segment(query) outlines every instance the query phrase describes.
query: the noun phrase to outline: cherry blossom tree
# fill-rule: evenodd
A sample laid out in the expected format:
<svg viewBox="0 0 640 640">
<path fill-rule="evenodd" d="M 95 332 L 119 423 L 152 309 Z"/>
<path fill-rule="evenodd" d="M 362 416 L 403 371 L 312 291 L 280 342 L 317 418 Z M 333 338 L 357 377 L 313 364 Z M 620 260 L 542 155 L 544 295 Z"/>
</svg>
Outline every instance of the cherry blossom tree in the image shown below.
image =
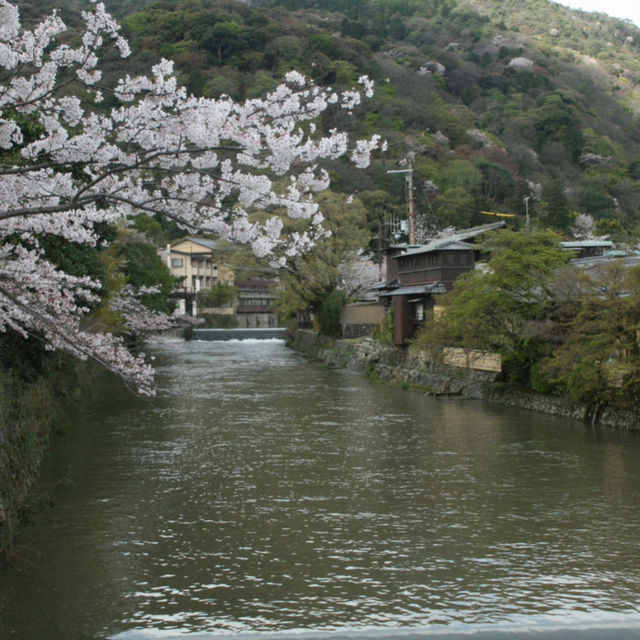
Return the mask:
<svg viewBox="0 0 640 640">
<path fill-rule="evenodd" d="M 593 239 L 595 236 L 595 219 L 589 214 L 581 214 L 576 215 L 573 228 L 572 226 L 571 231 L 575 238 L 580 239 Z"/>
<path fill-rule="evenodd" d="M 88 305 L 98 297 L 100 285 L 89 278 L 69 275 L 48 262 L 37 238 L 42 234 L 52 234 L 73 242 L 95 244 L 98 240 L 96 224 L 126 221 L 141 213 L 168 217 L 190 232 L 210 232 L 228 240 L 249 244 L 256 255 L 280 264 L 311 245 L 322 232 L 322 214 L 312 195 L 329 187 L 328 173 L 318 167 L 318 161 L 348 155 L 359 168 L 367 165 L 372 151 L 382 145 L 378 136 L 350 144 L 346 132 L 334 131 L 322 136 L 313 123 L 328 108 L 354 109 L 361 101 L 360 90 L 337 92 L 311 85 L 297 72 L 288 73 L 283 84 L 263 98 L 238 103 L 229 98 L 209 99 L 190 96 L 177 84 L 171 61 L 161 60 L 146 77 L 122 77 L 107 89 L 102 78 L 99 55 L 107 47 L 115 47 L 124 58 L 130 53 L 127 43 L 119 34 L 119 26 L 99 2 L 82 14 L 84 25 L 78 46 L 58 42 L 66 27 L 55 12 L 30 31 L 21 27 L 18 8 L 4 0 L 0 0 L 0 289 L 0 329 L 41 336 L 49 348 L 64 350 L 80 358 L 93 358 L 144 393 L 152 393 L 152 371 L 142 356 L 133 356 L 116 336 L 87 330 Z M 249 213 L 257 208 L 309 220 L 305 231 L 285 236 L 280 215 L 255 223 Z M 127 311 L 127 322 L 136 324 L 132 290 L 115 302 Z M 372 82 L 364 76 L 359 80 L 365 95 L 372 95 Z M 39 134 L 34 136 L 24 123 L 35 123 Z"/>
<path fill-rule="evenodd" d="M 344 291 L 347 299 L 352 300 L 357 299 L 362 296 L 371 295 L 372 288 L 380 282 L 386 280 L 386 270 L 384 266 L 376 263 L 362 251 L 357 252 L 353 252 L 351 256 L 341 262 L 338 268 L 339 272 L 339 279 L 340 283 L 338 289 Z"/>
</svg>

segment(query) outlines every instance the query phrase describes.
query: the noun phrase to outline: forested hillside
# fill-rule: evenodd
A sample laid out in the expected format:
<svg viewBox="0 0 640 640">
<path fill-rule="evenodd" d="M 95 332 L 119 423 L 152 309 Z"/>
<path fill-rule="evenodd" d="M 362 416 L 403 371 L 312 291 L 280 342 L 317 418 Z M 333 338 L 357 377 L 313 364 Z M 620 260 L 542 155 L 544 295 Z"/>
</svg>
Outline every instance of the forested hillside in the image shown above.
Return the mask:
<svg viewBox="0 0 640 640">
<path fill-rule="evenodd" d="M 463 226 L 492 220 L 485 212 L 516 213 L 521 224 L 527 207 L 532 223 L 569 233 L 578 213 L 588 214 L 596 220 L 596 231 L 624 238 L 640 233 L 636 218 L 640 207 L 640 30 L 630 23 L 600 15 L 574 11 L 545 0 L 499 2 L 495 0 L 287 0 L 244 2 L 200 0 L 170 0 L 145 4 L 106 2 L 108 7 L 120 16 L 135 53 L 129 63 L 132 73 L 144 70 L 161 56 L 174 60 L 181 80 L 194 94 L 239 98 L 258 96 L 275 87 L 287 70 L 298 69 L 321 84 L 347 88 L 363 73 L 377 80 L 376 95 L 350 124 L 343 116 L 325 117 L 324 128 L 355 126 L 358 136 L 379 132 L 389 141 L 389 151 L 364 174 L 342 163 L 332 166 L 333 190 L 360 195 L 373 230 L 384 213 L 405 214 L 404 182 L 401 176 L 386 173 L 411 152 L 415 153 L 416 210 L 423 227 Z"/>
<path fill-rule="evenodd" d="M 275 87 L 289 69 L 298 69 L 322 85 L 349 86 L 363 73 L 377 80 L 377 95 L 356 118 L 357 135 L 382 134 L 390 143 L 388 153 L 364 175 L 344 165 L 332 166 L 333 190 L 361 194 L 373 230 L 384 211 L 404 215 L 404 181 L 386 171 L 412 151 L 415 155 L 417 213 L 428 226 L 469 225 L 491 220 L 483 211 L 516 213 L 523 220 L 527 206 L 533 222 L 568 233 L 578 212 L 593 216 L 599 232 L 621 236 L 636 235 L 640 198 L 640 30 L 629 22 L 569 9 L 546 0 L 517 1 L 477 0 L 257 0 L 250 2 L 203 0 L 171 0 L 143 3 L 110 1 L 106 7 L 119 17 L 135 51 L 129 63 L 132 72 L 143 72 L 160 57 L 173 59 L 182 82 L 195 94 L 216 97 L 224 93 L 238 99 L 258 96 Z M 82 2 L 64 0 L 61 12 L 70 23 Z M 46 3 L 23 2 L 23 14 L 34 16 L 47 10 Z M 339 123 L 326 118 L 325 128 L 351 126 L 343 116 Z"/>
</svg>

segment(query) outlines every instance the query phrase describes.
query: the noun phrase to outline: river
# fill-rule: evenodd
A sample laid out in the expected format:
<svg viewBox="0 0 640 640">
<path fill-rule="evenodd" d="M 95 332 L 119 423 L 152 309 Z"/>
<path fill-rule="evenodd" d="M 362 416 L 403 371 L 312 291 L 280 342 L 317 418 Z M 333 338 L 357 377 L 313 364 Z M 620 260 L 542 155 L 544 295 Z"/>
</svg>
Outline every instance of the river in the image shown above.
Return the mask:
<svg viewBox="0 0 640 640">
<path fill-rule="evenodd" d="M 590 428 L 575 422 L 458 398 L 436 399 L 309 363 L 279 342 L 158 342 L 149 346 L 157 367 L 159 394 L 154 400 L 138 399 L 114 380 L 105 379 L 76 417 L 74 427 L 54 440 L 39 489 L 52 503 L 34 513 L 22 536 L 21 561 L 0 573 L 0 639 L 59 640 L 106 638 L 111 640 L 202 639 L 232 634 L 239 638 L 616 638 L 640 638 L 640 436 Z"/>
</svg>

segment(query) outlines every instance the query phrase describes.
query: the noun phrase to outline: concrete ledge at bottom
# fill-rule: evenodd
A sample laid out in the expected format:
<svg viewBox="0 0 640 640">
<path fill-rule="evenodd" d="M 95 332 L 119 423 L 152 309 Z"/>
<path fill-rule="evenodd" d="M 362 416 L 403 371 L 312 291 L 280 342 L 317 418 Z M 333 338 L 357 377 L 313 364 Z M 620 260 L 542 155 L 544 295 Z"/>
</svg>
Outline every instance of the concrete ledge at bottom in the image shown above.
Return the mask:
<svg viewBox="0 0 640 640">
<path fill-rule="evenodd" d="M 279 339 L 284 340 L 288 337 L 286 328 L 244 328 L 242 329 L 193 329 L 190 339 L 196 340 L 215 341 L 258 339 L 262 340 L 271 339 Z M 185 332 L 185 338 L 189 335 Z"/>
</svg>

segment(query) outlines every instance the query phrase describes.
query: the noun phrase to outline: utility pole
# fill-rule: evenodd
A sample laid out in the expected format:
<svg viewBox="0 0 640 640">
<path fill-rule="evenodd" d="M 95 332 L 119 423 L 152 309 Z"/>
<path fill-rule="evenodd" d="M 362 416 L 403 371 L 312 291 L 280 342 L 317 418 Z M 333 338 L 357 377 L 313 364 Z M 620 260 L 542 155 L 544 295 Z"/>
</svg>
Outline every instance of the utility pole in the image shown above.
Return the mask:
<svg viewBox="0 0 640 640">
<path fill-rule="evenodd" d="M 383 250 L 384 249 L 383 242 L 383 227 L 381 221 L 378 224 L 378 281 L 382 281 Z"/>
<path fill-rule="evenodd" d="M 529 217 L 528 204 L 530 197 L 531 196 L 524 196 L 523 198 L 525 205 L 526 215 L 525 222 L 525 226 L 528 227 L 529 223 Z"/>
<path fill-rule="evenodd" d="M 407 187 L 407 195 L 409 214 L 409 245 L 415 245 L 415 217 L 414 200 L 413 177 L 413 162 L 415 155 L 413 152 L 409 152 L 405 160 L 400 163 L 408 168 L 404 169 L 394 170 L 388 170 L 387 173 L 400 173 L 405 174 L 405 178 Z"/>
</svg>

